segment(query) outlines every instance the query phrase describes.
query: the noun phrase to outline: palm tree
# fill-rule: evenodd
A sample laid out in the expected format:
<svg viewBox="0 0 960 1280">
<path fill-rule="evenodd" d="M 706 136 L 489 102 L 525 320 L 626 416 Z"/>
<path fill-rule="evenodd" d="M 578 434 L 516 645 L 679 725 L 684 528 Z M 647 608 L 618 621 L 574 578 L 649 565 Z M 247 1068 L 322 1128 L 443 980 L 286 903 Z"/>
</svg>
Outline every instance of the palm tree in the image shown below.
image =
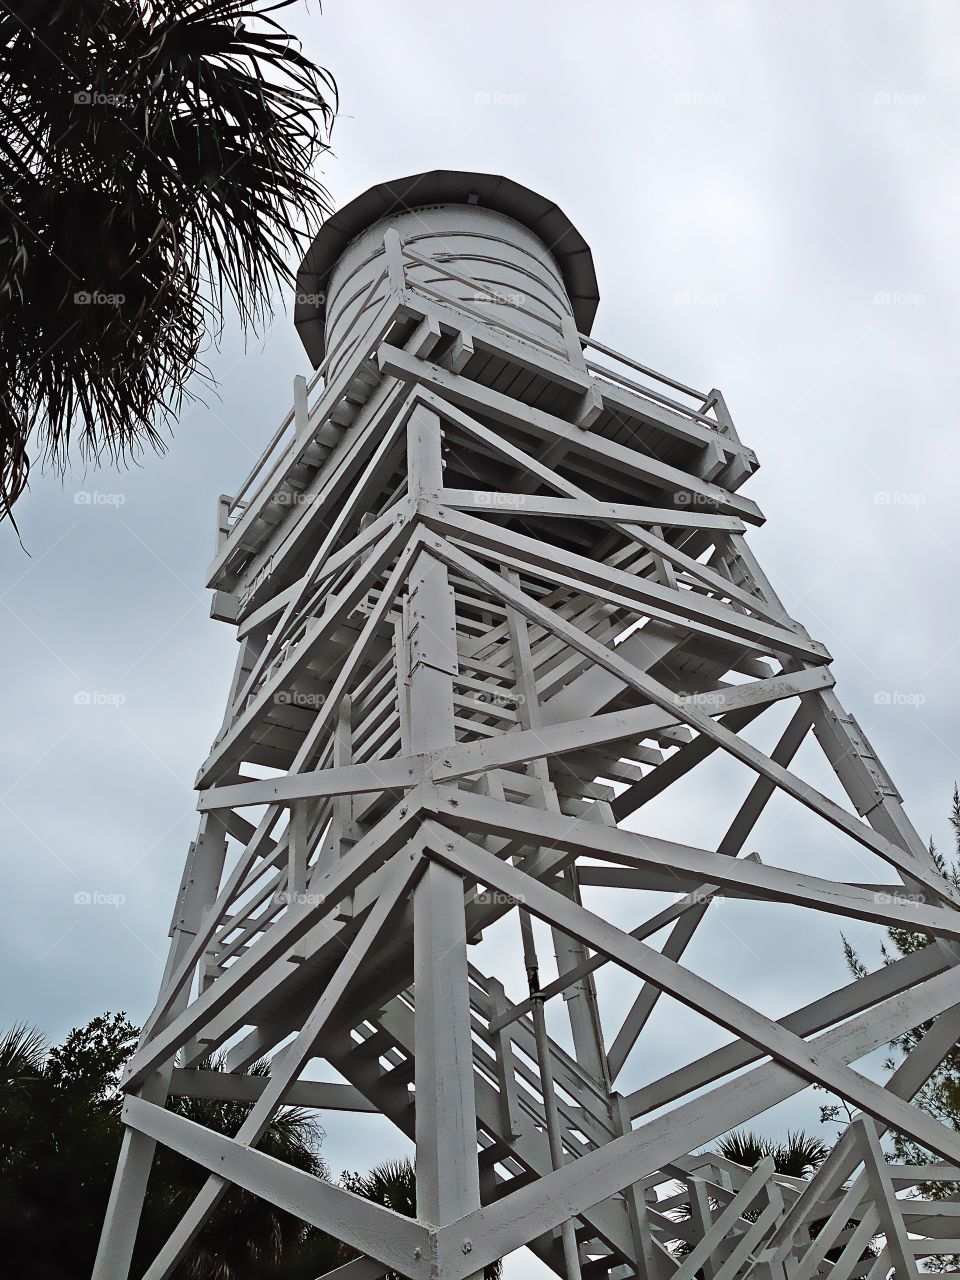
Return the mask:
<svg viewBox="0 0 960 1280">
<path fill-rule="evenodd" d="M 269 1276 L 286 1276 L 286 1260 L 295 1256 L 308 1235 L 304 1222 L 241 1188 L 233 1187 L 211 1216 L 191 1250 L 190 1256 L 175 1272 L 176 1280 L 257 1280 Z M 149 1264 L 209 1176 L 206 1171 L 168 1148 L 158 1148 L 144 1215 L 144 1230 L 137 1249 L 143 1265 Z M 317 1177 L 327 1177 L 326 1166 L 318 1154 L 322 1133 L 309 1109 L 290 1107 L 278 1112 L 257 1145 L 260 1151 Z M 184 1117 L 217 1132 L 234 1135 L 248 1116 L 250 1104 L 220 1099 L 179 1097 L 170 1099 L 168 1107 Z M 269 1061 L 263 1060 L 246 1069 L 245 1075 L 268 1076 Z M 199 1065 L 201 1069 L 223 1071 L 223 1055 L 216 1055 Z"/>
<path fill-rule="evenodd" d="M 42 1072 L 46 1054 L 46 1040 L 39 1030 L 24 1023 L 18 1023 L 0 1036 L 0 1111 L 7 1111 Z"/>
<path fill-rule="evenodd" d="M 63 1280 L 92 1263 L 99 1226 L 120 1141 L 119 1113 L 114 1080 L 136 1038 L 123 1015 L 105 1015 L 48 1050 L 40 1032 L 19 1025 L 0 1037 L 0 1227 L 8 1269 L 14 1274 L 29 1274 L 37 1280 Z"/>
<path fill-rule="evenodd" d="M 829 1154 L 829 1147 L 817 1138 L 799 1131 L 789 1131 L 785 1140 L 770 1139 L 753 1131 L 736 1130 L 719 1139 L 715 1153 L 750 1170 L 767 1157 L 773 1158 L 775 1172 L 788 1177 L 809 1178 Z M 670 1210 L 670 1216 L 679 1222 L 688 1221 L 692 1215 L 690 1203 L 683 1203 Z M 692 1245 L 683 1239 L 671 1246 L 674 1256 L 681 1259 L 691 1252 Z M 757 1207 L 745 1210 L 742 1216 L 749 1221 L 755 1221 L 761 1211 Z M 711 1198 L 711 1207 L 714 1211 L 721 1206 Z"/>
<path fill-rule="evenodd" d="M 63 1042 L 48 1049 L 40 1032 L 20 1025 L 0 1037 L 0 1235 L 4 1242 L 4 1261 L 11 1275 L 30 1275 L 32 1280 L 62 1280 L 90 1273 L 121 1139 L 119 1076 L 137 1041 L 137 1030 L 123 1014 L 106 1014 L 69 1033 Z M 302 1280 L 310 1280 L 334 1264 L 339 1245 L 264 1201 L 235 1187 L 219 1206 L 176 1274 L 178 1280 L 289 1280 L 286 1260 L 296 1261 L 308 1236 L 315 1269 Z M 205 1181 L 207 1172 L 173 1151 L 159 1147 L 137 1243 L 137 1266 L 148 1266 Z M 321 1134 L 310 1112 L 288 1107 L 277 1114 L 258 1145 L 271 1156 L 321 1177 L 327 1174 L 318 1152 Z M 249 1112 L 249 1104 L 205 1099 L 172 1098 L 170 1108 L 216 1131 L 234 1135 Z M 249 1069 L 251 1074 L 265 1075 L 269 1065 L 262 1062 Z M 216 1057 L 205 1065 L 217 1070 L 223 1063 Z"/>
<path fill-rule="evenodd" d="M 365 1174 L 344 1172 L 341 1177 L 342 1185 L 348 1190 L 405 1216 L 416 1217 L 416 1180 L 414 1163 L 408 1158 L 382 1162 Z"/>
<path fill-rule="evenodd" d="M 717 1154 L 747 1168 L 754 1168 L 760 1160 L 771 1156 L 773 1160 L 775 1172 L 783 1176 L 804 1179 L 810 1178 L 825 1160 L 831 1148 L 818 1138 L 800 1131 L 789 1131 L 785 1140 L 777 1141 L 751 1131 L 736 1130 L 722 1138 L 717 1145 Z M 863 1260 L 876 1258 L 878 1251 L 874 1242 L 868 1242 L 861 1256 Z M 683 1241 L 673 1247 L 675 1255 L 679 1258 L 690 1252 L 691 1246 Z M 826 1257 L 829 1262 L 835 1262 L 842 1252 L 843 1246 L 837 1245 L 827 1251 Z M 681 1221 L 690 1217 L 690 1205 L 682 1205 L 675 1212 L 676 1220 Z M 811 1236 L 815 1237 L 825 1225 L 826 1219 L 810 1223 Z M 742 1217 L 754 1222 L 759 1215 L 759 1209 L 747 1209 Z M 850 1219 L 846 1225 L 849 1230 L 858 1225 L 856 1220 Z"/>
<path fill-rule="evenodd" d="M 736 1130 L 722 1138 L 716 1147 L 719 1155 L 748 1168 L 754 1168 L 761 1159 L 773 1157 L 775 1171 L 781 1175 L 799 1178 L 808 1178 L 821 1165 L 829 1152 L 829 1147 L 818 1138 L 799 1131 L 790 1131 L 784 1141 L 771 1140 L 751 1131 Z"/>
<path fill-rule="evenodd" d="M 219 332 L 225 300 L 232 300 L 245 327 L 269 314 L 274 285 L 290 277 L 287 256 L 303 247 L 306 227 L 329 212 L 329 197 L 310 169 L 327 147 L 337 96 L 332 76 L 301 53 L 273 15 L 295 0 L 14 0 L 0 7 L 0 462 L 0 520 L 26 487 L 32 452 L 64 471 L 73 440 L 86 460 L 127 460 L 147 446 L 162 447 L 162 427 L 176 412 L 193 374 L 204 374 L 199 357 L 205 336 Z"/>
<path fill-rule="evenodd" d="M 30 1123 L 34 1091 L 42 1075 L 46 1053 L 46 1044 L 41 1031 L 22 1023 L 11 1028 L 0 1037 L 0 1186 L 7 1187 L 21 1165 L 32 1156 L 35 1140 Z"/>
<path fill-rule="evenodd" d="M 416 1217 L 416 1180 L 414 1163 L 408 1158 L 379 1163 L 366 1174 L 345 1172 L 341 1177 L 341 1184 L 348 1190 L 405 1216 Z M 484 1268 L 484 1280 L 498 1280 L 502 1267 L 499 1260 Z M 340 1263 L 346 1262 L 359 1255 L 347 1246 L 341 1246 Z M 404 1280 L 393 1272 L 387 1274 L 387 1280 Z"/>
</svg>

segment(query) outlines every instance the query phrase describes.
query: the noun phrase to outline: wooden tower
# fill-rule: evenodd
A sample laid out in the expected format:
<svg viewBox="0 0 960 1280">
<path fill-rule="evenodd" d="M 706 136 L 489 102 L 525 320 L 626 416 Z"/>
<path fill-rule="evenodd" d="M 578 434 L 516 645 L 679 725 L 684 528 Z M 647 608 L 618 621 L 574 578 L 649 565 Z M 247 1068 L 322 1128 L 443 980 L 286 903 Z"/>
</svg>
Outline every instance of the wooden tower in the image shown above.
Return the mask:
<svg viewBox="0 0 960 1280">
<path fill-rule="evenodd" d="M 236 627 L 239 659 L 222 726 L 197 778 L 201 827 L 186 859 L 161 991 L 124 1081 L 126 1134 L 95 1273 L 97 1280 L 125 1280 L 156 1142 L 177 1150 L 209 1171 L 207 1182 L 145 1277 L 168 1277 L 220 1199 L 235 1184 L 323 1228 L 361 1253 L 335 1273 L 342 1280 L 371 1280 L 392 1271 L 415 1280 L 465 1280 L 524 1245 L 566 1279 L 727 1280 L 917 1276 L 919 1258 L 960 1250 L 955 1220 L 909 1190 L 960 1176 L 960 1137 L 912 1103 L 960 1035 L 957 899 L 903 812 L 898 793 L 855 720 L 837 701 L 828 653 L 784 608 L 745 540 L 763 516 L 741 489 L 757 466 L 718 390 L 698 391 L 615 352 L 589 336 L 598 298 L 590 248 L 549 200 L 500 176 L 436 171 L 372 188 L 324 225 L 299 273 L 296 323 L 316 374 L 296 380 L 293 406 L 237 497 L 221 499 L 217 553 L 210 572 L 214 617 Z M 731 901 L 783 914 L 801 931 L 811 912 L 927 933 L 931 945 L 775 1018 L 731 992 L 688 946 Z M 409 1219 L 266 1156 L 257 1144 L 278 1108 L 289 1104 L 383 1114 L 416 1143 L 417 1219 Z M 807 1182 L 696 1152 L 814 1082 L 846 1102 L 856 1115 L 820 1172 Z M 756 831 L 773 796 L 860 860 L 855 882 L 783 865 L 777 827 Z M 652 834 L 645 806 L 670 804 L 682 830 L 689 798 L 718 759 L 737 772 L 714 839 L 685 842 Z M 682 1006 L 704 1022 L 707 1048 L 629 1092 L 622 1083 L 638 1056 L 656 1065 L 664 1011 Z M 218 1135 L 164 1106 L 170 1095 L 247 1100 L 250 1113 L 235 1137 Z M 920 1025 L 928 1030 L 885 1085 L 857 1066 L 868 1055 Z M 889 1165 L 879 1143 L 896 1129 L 932 1152 L 928 1167 Z M 805 781 L 794 768 L 799 750 L 818 750 L 830 784 Z M 770 751 L 747 730 L 774 714 L 787 724 Z M 197 1070 L 215 1049 L 226 1051 L 223 1071 Z M 241 1073 L 271 1055 L 269 1077 Z M 763 960 L 765 982 L 776 982 L 776 954 Z"/>
</svg>

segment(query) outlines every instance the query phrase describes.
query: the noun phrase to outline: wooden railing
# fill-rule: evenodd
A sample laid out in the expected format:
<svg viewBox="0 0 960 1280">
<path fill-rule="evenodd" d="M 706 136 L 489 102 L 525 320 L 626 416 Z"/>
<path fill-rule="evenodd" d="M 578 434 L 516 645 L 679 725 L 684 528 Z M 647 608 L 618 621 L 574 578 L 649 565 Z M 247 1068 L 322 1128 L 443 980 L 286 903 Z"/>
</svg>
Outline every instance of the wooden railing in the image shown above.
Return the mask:
<svg viewBox="0 0 960 1280">
<path fill-rule="evenodd" d="M 548 352 L 553 358 L 570 356 L 566 343 L 575 335 L 582 352 L 594 351 L 623 369 L 585 357 L 583 364 L 590 375 L 723 435 L 728 429 L 719 413 L 715 394 L 700 391 L 645 365 L 570 326 L 569 340 L 563 325 L 449 268 L 444 262 L 422 256 L 406 246 L 388 230 L 384 246 L 385 265 L 367 289 L 346 330 L 305 385 L 307 402 L 300 412 L 309 415 L 308 400 L 324 383 L 332 365 L 341 366 L 360 347 L 384 309 L 367 310 L 383 282 L 390 282 L 392 297 L 398 290 L 404 298 L 417 295 L 452 306 L 490 328 Z M 219 520 L 221 541 L 226 538 L 286 466 L 289 453 L 298 440 L 302 426 L 295 406 L 287 413 L 233 498 L 224 498 Z M 427 283 L 413 278 L 407 270 L 410 264 L 428 268 L 451 281 L 466 286 L 517 317 L 518 324 L 450 297 Z M 525 317 L 556 331 L 557 342 L 548 341 L 522 323 Z"/>
</svg>

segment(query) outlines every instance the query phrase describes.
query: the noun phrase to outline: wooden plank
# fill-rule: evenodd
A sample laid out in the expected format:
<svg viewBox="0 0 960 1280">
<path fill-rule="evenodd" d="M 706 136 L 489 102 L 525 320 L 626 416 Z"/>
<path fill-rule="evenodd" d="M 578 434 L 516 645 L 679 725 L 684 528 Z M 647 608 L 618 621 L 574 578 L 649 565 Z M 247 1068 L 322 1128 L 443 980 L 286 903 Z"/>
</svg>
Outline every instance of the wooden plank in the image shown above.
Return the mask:
<svg viewBox="0 0 960 1280">
<path fill-rule="evenodd" d="M 435 857 L 522 902 L 527 910 L 582 941 L 648 981 L 652 981 L 682 1003 L 773 1056 L 812 1083 L 820 1084 L 860 1108 L 902 1131 L 946 1159 L 960 1160 L 960 1136 L 923 1112 L 912 1107 L 826 1053 L 812 1054 L 809 1045 L 800 1037 L 694 973 L 683 968 L 562 895 L 448 830 L 440 835 L 431 832 L 429 852 Z"/>
<path fill-rule="evenodd" d="M 402 1267 L 411 1280 L 430 1280 L 429 1258 L 431 1251 L 429 1231 L 416 1222 L 281 1161 L 165 1109 L 135 1097 L 125 1099 L 121 1117 L 126 1125 L 153 1138 L 221 1177 L 364 1252 L 394 1269 Z"/>
<path fill-rule="evenodd" d="M 455 552 L 441 538 L 429 543 L 439 559 L 456 564 L 459 571 L 465 573 L 511 604 L 531 620 L 539 623 L 565 640 L 574 648 L 603 666 L 659 707 L 676 709 L 678 720 L 715 740 L 732 755 L 841 830 L 929 890 L 934 901 L 941 900 L 957 905 L 946 881 L 936 872 L 917 865 L 913 858 L 891 840 L 876 832 L 741 738 L 685 703 L 669 688 L 621 660 L 616 654 L 522 592 L 502 580 L 462 552 Z"/>
<path fill-rule="evenodd" d="M 709 510 L 739 516 L 749 523 L 760 524 L 763 518 L 756 504 L 669 465 L 591 433 L 571 434 L 571 423 L 528 405 L 521 405 L 510 397 L 448 372 L 426 361 L 415 358 L 383 342 L 376 355 L 381 371 L 408 383 L 420 383 L 452 403 L 553 443 L 561 442 L 574 453 L 613 467 L 643 482 L 672 493 L 694 494 Z"/>
</svg>

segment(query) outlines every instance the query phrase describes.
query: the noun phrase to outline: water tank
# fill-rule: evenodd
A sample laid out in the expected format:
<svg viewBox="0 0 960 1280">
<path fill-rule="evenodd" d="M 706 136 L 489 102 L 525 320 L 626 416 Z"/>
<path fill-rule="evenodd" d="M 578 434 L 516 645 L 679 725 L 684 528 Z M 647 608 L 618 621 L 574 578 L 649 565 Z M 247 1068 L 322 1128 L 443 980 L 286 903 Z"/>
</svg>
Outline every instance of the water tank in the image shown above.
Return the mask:
<svg viewBox="0 0 960 1280">
<path fill-rule="evenodd" d="M 315 367 L 329 354 L 328 380 L 351 353 L 351 344 L 384 300 L 388 287 L 386 279 L 370 290 L 384 270 L 384 231 L 395 226 L 407 248 L 436 266 L 406 262 L 408 286 L 475 313 L 478 324 L 486 317 L 504 323 L 557 350 L 562 350 L 561 323 L 565 315 L 583 332 L 589 332 L 598 301 L 596 279 L 589 247 L 559 208 L 545 198 L 503 177 L 454 171 L 435 171 L 375 186 L 342 209 L 324 225 L 304 259 L 297 277 L 296 326 Z"/>
</svg>

